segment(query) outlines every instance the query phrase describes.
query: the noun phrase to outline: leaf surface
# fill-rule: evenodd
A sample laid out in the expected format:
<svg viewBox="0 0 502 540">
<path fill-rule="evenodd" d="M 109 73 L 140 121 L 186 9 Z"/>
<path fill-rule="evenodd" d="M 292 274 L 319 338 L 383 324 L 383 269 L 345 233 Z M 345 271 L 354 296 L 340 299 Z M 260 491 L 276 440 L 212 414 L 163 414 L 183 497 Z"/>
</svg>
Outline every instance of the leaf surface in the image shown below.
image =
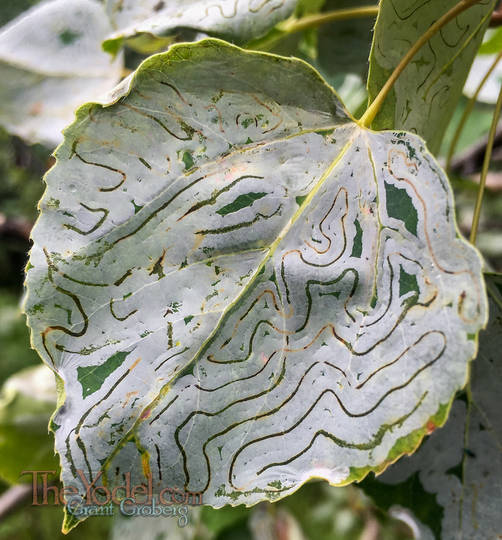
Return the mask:
<svg viewBox="0 0 502 540">
<path fill-rule="evenodd" d="M 490 322 L 488 328 L 480 334 L 479 354 L 472 366 L 471 396 L 463 394 L 455 400 L 450 417 L 444 428 L 430 436 L 413 456 L 402 460 L 376 479 L 367 479 L 361 484 L 364 490 L 386 509 L 391 508 L 397 517 L 405 512 L 410 512 L 422 539 L 476 538 L 480 540 L 498 538 L 502 532 L 502 515 L 500 511 L 502 496 L 502 424 L 500 416 L 500 382 L 502 378 L 502 365 L 500 352 L 502 345 L 502 276 L 487 276 L 488 287 L 493 296 L 490 305 Z"/>
<path fill-rule="evenodd" d="M 214 39 L 193 44 L 182 44 L 145 61 L 108 106 L 90 104 L 82 107 L 57 152 L 57 164 L 48 174 L 27 275 L 28 292 L 26 308 L 36 349 L 64 380 L 66 402 L 56 415 L 56 445 L 62 459 L 64 482 L 74 485 L 77 468 L 94 477 L 101 470 L 110 486 L 132 467 L 135 483 L 151 475 L 155 489 L 172 484 L 203 495 L 204 503 L 216 506 L 274 500 L 290 493 L 313 476 L 338 484 L 349 483 L 413 450 L 424 435 L 428 421 L 443 423 L 453 395 L 466 381 L 467 363 L 476 351 L 475 335 L 487 318 L 479 255 L 456 233 L 452 196 L 446 177 L 418 137 L 401 132 L 378 133 L 363 129 L 348 117 L 335 94 L 307 64 L 297 60 L 244 51 Z"/>
<path fill-rule="evenodd" d="M 414 57 L 399 78 L 372 125 L 373 129 L 404 129 L 418 134 L 424 138 L 433 153 L 438 151 L 444 134 L 460 97 L 473 60 L 480 45 L 495 4 L 493 0 L 484 0 L 465 11 L 429 40 Z M 382 0 L 374 34 L 368 81 L 369 98 L 372 102 L 395 68 L 408 51 L 436 20 L 457 4 L 457 0 L 446 0 L 439 2 L 428 0 L 421 2 L 414 0 Z"/>
<path fill-rule="evenodd" d="M 111 61 L 109 56 L 101 50 L 101 42 L 110 31 L 110 26 L 102 5 L 92 0 L 54 0 L 35 7 L 11 22 L 0 30 L 0 74 L 2 81 L 0 88 L 0 123 L 9 131 L 31 142 L 40 142 L 53 146 L 62 140 L 61 130 L 72 121 L 74 110 L 83 103 L 90 100 L 96 100 L 111 89 L 121 78 L 122 58 Z"/>
<path fill-rule="evenodd" d="M 132 43 L 142 37 L 141 46 L 148 46 L 145 42 L 151 41 L 154 47 L 156 38 L 179 34 L 187 40 L 191 40 L 198 34 L 211 35 L 239 43 L 243 43 L 264 33 L 280 21 L 285 19 L 293 13 L 298 0 L 247 0 L 241 2 L 234 0 L 155 0 L 107 0 L 106 7 L 109 16 L 117 31 L 104 42 L 104 49 L 114 54 L 118 51 L 124 41 Z M 158 40 L 159 46 L 163 42 Z"/>
</svg>

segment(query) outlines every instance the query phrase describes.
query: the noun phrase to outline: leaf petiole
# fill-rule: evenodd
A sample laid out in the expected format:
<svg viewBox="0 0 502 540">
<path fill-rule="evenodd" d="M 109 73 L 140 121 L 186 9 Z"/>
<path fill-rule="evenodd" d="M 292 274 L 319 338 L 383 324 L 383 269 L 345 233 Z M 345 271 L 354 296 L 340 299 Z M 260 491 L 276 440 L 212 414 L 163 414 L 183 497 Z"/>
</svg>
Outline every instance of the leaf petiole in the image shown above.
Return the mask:
<svg viewBox="0 0 502 540">
<path fill-rule="evenodd" d="M 476 204 L 473 219 L 470 237 L 470 242 L 474 245 L 476 241 L 479 224 L 481 210 L 487 178 L 488 171 L 491 159 L 498 122 L 502 109 L 502 86 L 501 86 L 490 130 L 485 154 Z"/>
<path fill-rule="evenodd" d="M 355 8 L 339 9 L 324 13 L 306 16 L 299 19 L 294 19 L 287 21 L 279 25 L 280 29 L 288 33 L 293 33 L 319 27 L 319 26 L 333 22 L 343 20 L 376 16 L 379 10 L 378 6 L 371 5 Z"/>
<path fill-rule="evenodd" d="M 268 51 L 277 43 L 289 35 L 314 28 L 337 21 L 359 18 L 374 17 L 378 14 L 379 7 L 375 5 L 370 5 L 354 8 L 349 8 L 333 10 L 328 12 L 297 18 L 292 18 L 283 22 L 278 24 L 275 28 L 269 35 L 249 43 L 246 48 L 263 51 Z"/>
</svg>

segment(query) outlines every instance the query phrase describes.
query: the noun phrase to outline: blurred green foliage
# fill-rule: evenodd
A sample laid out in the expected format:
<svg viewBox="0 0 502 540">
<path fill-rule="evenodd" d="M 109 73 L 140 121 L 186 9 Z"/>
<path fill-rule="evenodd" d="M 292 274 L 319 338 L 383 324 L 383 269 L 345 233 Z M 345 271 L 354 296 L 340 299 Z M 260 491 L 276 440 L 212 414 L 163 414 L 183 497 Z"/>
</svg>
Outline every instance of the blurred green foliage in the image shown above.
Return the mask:
<svg viewBox="0 0 502 540">
<path fill-rule="evenodd" d="M 0 26 L 4 25 L 13 19 L 26 10 L 37 4 L 41 0 L 2 0 L 0 10 Z"/>
<path fill-rule="evenodd" d="M 9 376 L 26 367 L 38 364 L 40 361 L 37 353 L 30 348 L 29 333 L 19 307 L 19 299 L 15 294 L 0 290 L 0 384 L 3 384 Z"/>
</svg>

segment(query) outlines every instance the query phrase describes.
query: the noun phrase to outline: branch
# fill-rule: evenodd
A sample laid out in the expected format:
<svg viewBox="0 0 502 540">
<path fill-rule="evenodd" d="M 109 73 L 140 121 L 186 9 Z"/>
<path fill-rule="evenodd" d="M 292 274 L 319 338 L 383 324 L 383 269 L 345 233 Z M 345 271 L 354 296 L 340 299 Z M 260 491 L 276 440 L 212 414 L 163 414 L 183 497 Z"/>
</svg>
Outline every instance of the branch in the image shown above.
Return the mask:
<svg viewBox="0 0 502 540">
<path fill-rule="evenodd" d="M 494 27 L 498 27 L 502 25 L 502 6 L 496 9 L 492 14 L 489 26 L 493 28 Z"/>
<path fill-rule="evenodd" d="M 364 114 L 359 120 L 358 123 L 361 127 L 370 128 L 373 121 L 380 110 L 383 103 L 399 77 L 420 49 L 445 26 L 454 19 L 461 13 L 479 2 L 481 0 L 462 0 L 448 11 L 432 25 L 429 28 L 416 42 L 409 50 L 396 67 Z"/>
</svg>

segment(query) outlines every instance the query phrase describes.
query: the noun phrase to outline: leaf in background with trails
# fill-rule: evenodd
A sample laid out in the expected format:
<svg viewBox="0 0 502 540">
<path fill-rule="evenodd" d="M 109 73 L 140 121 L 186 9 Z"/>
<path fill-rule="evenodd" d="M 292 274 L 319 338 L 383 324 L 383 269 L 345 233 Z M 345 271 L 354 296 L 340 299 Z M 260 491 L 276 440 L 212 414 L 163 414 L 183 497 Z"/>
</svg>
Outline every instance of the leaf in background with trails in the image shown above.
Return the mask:
<svg viewBox="0 0 502 540">
<path fill-rule="evenodd" d="M 101 42 L 111 30 L 102 5 L 92 0 L 55 0 L 33 8 L 0 30 L 0 76 L 2 80 L 0 87 L 0 123 L 10 132 L 32 142 L 41 142 L 53 147 L 62 140 L 61 130 L 72 120 L 75 109 L 84 102 L 97 99 L 112 88 L 120 80 L 122 68 L 121 56 L 112 62 L 109 56 L 101 50 Z"/>
<path fill-rule="evenodd" d="M 461 95 L 464 84 L 495 5 L 495 0 L 484 0 L 466 10 L 428 41 L 414 57 L 399 78 L 372 125 L 373 129 L 402 129 L 416 133 L 425 139 L 430 150 L 435 154 L 439 149 L 442 138 Z M 373 41 L 368 82 L 368 90 L 370 102 L 374 100 L 390 75 L 406 53 L 435 21 L 457 4 L 459 0 L 427 1 L 407 0 L 381 0 Z"/>
<path fill-rule="evenodd" d="M 116 31 L 105 40 L 103 47 L 107 51 L 115 55 L 124 42 L 132 44 L 142 36 L 141 46 L 150 39 L 155 45 L 155 38 L 164 37 L 180 34 L 184 39 L 190 40 L 199 34 L 211 35 L 240 43 L 244 43 L 263 34 L 277 23 L 292 15 L 298 0 L 250 0 L 242 2 L 234 0 L 160 0 L 106 0 L 106 9 Z"/>
<path fill-rule="evenodd" d="M 481 540 L 499 538 L 502 533 L 502 516 L 500 505 L 502 498 L 502 419 L 500 413 L 500 383 L 502 376 L 502 276 L 487 275 L 487 284 L 495 299 L 490 296 L 490 322 L 488 328 L 479 335 L 479 355 L 472 365 L 471 387 L 472 397 L 463 394 L 454 401 L 450 417 L 445 427 L 428 438 L 414 455 L 400 461 L 376 479 L 369 477 L 360 485 L 384 510 L 394 506 L 396 517 L 403 514 L 403 510 L 411 516 L 422 539 L 474 538 Z"/>
<path fill-rule="evenodd" d="M 57 165 L 48 173 L 27 274 L 27 312 L 36 349 L 64 380 L 66 402 L 56 415 L 56 445 L 62 461 L 64 483 L 74 485 L 76 468 L 93 477 L 101 470 L 110 486 L 132 467 L 134 484 L 152 475 L 155 487 L 174 485 L 203 494 L 204 503 L 217 506 L 283 498 L 314 476 L 338 485 L 361 479 L 371 470 L 381 470 L 404 453 L 413 451 L 430 425 L 444 423 L 453 394 L 465 384 L 468 362 L 476 353 L 476 334 L 487 318 L 480 257 L 456 232 L 451 191 L 445 176 L 419 137 L 402 132 L 377 133 L 360 127 L 347 116 L 338 98 L 311 67 L 301 61 L 246 51 L 213 39 L 193 44 L 181 44 L 148 59 L 115 93 L 115 103 L 83 105 L 56 153 Z"/>
<path fill-rule="evenodd" d="M 40 365 L 17 372 L 4 383 L 0 397 L 0 451 L 2 458 L 0 462 L 0 478 L 14 484 L 33 481 L 30 475 L 21 476 L 21 472 L 25 470 L 58 470 L 58 461 L 55 455 L 53 442 L 48 434 L 48 427 L 49 419 L 56 404 L 56 389 L 54 373 L 44 365 Z"/>
</svg>

